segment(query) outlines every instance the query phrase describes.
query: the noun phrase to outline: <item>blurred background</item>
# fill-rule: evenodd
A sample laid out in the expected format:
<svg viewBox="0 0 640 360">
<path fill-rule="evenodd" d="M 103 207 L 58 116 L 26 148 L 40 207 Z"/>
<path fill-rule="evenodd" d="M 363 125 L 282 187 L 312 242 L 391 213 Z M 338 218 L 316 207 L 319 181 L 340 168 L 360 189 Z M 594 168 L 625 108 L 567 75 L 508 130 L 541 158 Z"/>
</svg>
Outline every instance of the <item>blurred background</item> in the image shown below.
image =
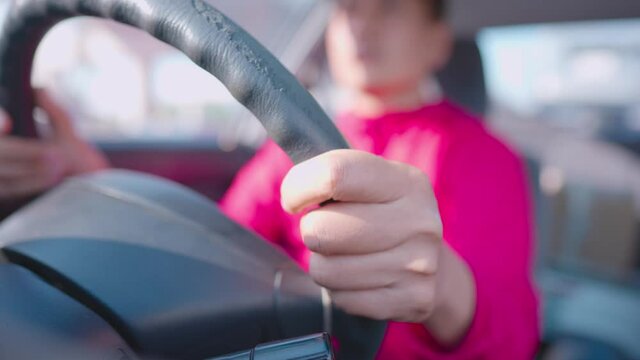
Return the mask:
<svg viewBox="0 0 640 360">
<path fill-rule="evenodd" d="M 483 117 L 488 126 L 520 152 L 529 166 L 531 190 L 535 200 L 537 247 L 536 277 L 542 295 L 544 313 L 542 359 L 640 359 L 640 3 L 632 0 L 585 0 L 563 1 L 489 0 L 479 1 L 453 0 L 450 5 L 450 17 L 457 36 L 453 60 L 438 76 L 437 86 L 446 95 Z M 58 101 L 69 109 L 81 133 L 105 150 L 114 166 L 149 172 L 178 181 L 216 200 L 222 194 L 238 169 L 266 138 L 258 122 L 232 99 L 219 82 L 178 52 L 142 33 L 111 22 L 83 18 L 64 22 L 48 34 L 37 55 L 33 84 L 50 89 Z M 321 43 L 331 2 L 320 0 L 210 0 L 216 6 L 258 38 L 304 83 L 330 113 L 334 110 L 337 96 L 329 81 Z M 6 15 L 11 0 L 0 0 L 0 24 Z"/>
</svg>

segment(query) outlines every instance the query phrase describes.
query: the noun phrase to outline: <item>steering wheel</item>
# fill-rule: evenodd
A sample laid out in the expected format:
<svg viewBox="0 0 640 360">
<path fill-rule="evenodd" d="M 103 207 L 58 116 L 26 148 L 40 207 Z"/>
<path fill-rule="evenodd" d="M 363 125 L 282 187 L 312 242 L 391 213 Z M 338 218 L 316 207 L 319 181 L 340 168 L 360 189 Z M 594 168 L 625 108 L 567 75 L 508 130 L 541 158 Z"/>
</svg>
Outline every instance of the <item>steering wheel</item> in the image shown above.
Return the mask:
<svg viewBox="0 0 640 360">
<path fill-rule="evenodd" d="M 24 137 L 36 137 L 33 115 L 34 93 L 30 83 L 33 59 L 37 46 L 45 34 L 58 22 L 77 16 L 90 16 L 109 19 L 138 28 L 182 51 L 200 67 L 217 77 L 237 100 L 253 113 L 266 129 L 268 136 L 276 142 L 296 164 L 300 162 L 334 149 L 348 148 L 348 144 L 319 105 L 289 72 L 262 46 L 241 28 L 216 9 L 202 0 L 23 0 L 15 2 L 0 38 L 0 105 L 6 109 L 13 119 L 12 134 Z M 384 333 L 384 323 L 349 316 L 335 311 L 333 322 L 344 358 L 373 359 Z M 275 255 L 263 245 L 258 245 L 254 239 L 219 213 L 214 213 L 212 222 L 221 227 L 210 231 L 224 235 L 227 243 L 235 238 L 254 255 L 262 253 L 271 261 L 283 261 L 279 255 Z M 30 248 L 18 248 L 4 254 L 14 254 L 16 261 L 25 263 Z M 142 181 L 135 190 L 144 193 L 146 189 Z M 83 248 L 76 241 L 70 249 Z M 278 335 L 271 334 L 269 340 L 279 339 Z M 179 201 L 165 206 L 181 206 Z M 196 244 L 202 248 L 212 244 Z M 42 271 L 51 271 L 49 264 Z M 119 179 L 104 180 L 118 183 Z M 192 200 L 199 204 L 203 200 Z"/>
<path fill-rule="evenodd" d="M 34 53 L 40 41 L 48 30 L 63 19 L 83 15 L 107 18 L 139 28 L 182 51 L 198 65 L 218 78 L 236 99 L 252 112 L 262 123 L 270 137 L 297 163 L 331 150 L 349 147 L 347 143 L 318 104 L 289 72 L 262 46 L 236 24 L 203 0 L 93 0 L 89 1 L 77 0 L 30 0 L 18 1 L 9 16 L 9 20 L 0 40 L 0 102 L 14 119 L 13 133 L 20 136 L 36 136 L 33 118 L 34 98 L 30 81 Z"/>
</svg>

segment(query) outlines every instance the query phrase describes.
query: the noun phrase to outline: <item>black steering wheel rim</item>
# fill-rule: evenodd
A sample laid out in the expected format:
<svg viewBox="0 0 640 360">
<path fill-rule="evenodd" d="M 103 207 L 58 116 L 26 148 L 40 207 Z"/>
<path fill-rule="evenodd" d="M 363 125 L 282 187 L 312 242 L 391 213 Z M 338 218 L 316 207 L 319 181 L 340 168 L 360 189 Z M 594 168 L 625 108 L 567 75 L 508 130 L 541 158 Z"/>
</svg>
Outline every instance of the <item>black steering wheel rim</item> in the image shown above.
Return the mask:
<svg viewBox="0 0 640 360">
<path fill-rule="evenodd" d="M 274 56 L 241 28 L 216 9 L 202 0 L 31 0 L 16 2 L 12 8 L 0 38 L 0 105 L 6 109 L 13 119 L 13 135 L 27 137 L 37 136 L 33 119 L 34 97 L 30 79 L 34 55 L 40 41 L 51 28 L 62 20 L 78 16 L 91 16 L 109 19 L 141 29 L 158 39 L 180 50 L 200 67 L 217 77 L 237 100 L 254 114 L 262 123 L 270 137 L 297 163 L 334 149 L 348 148 L 348 144 L 322 109 L 290 72 L 286 70 Z"/>
<path fill-rule="evenodd" d="M 44 35 L 56 24 L 66 19 L 78 16 L 90 16 L 114 20 L 144 30 L 154 37 L 180 50 L 200 67 L 217 77 L 237 100 L 254 114 L 266 129 L 268 136 L 276 142 L 294 162 L 298 163 L 331 150 L 348 148 L 348 144 L 320 106 L 289 72 L 262 46 L 241 28 L 216 9 L 202 0 L 20 0 L 12 7 L 0 37 L 0 106 L 5 108 L 13 120 L 12 133 L 17 136 L 30 137 L 37 136 L 33 118 L 34 94 L 31 84 L 31 73 L 34 54 Z M 349 316 L 338 315 L 334 320 L 334 328 L 337 335 L 342 337 L 340 329 L 349 327 L 355 330 L 353 334 L 344 333 L 344 337 L 356 344 L 352 352 L 342 346 L 343 358 L 373 358 L 384 333 L 385 323 L 362 319 L 355 321 Z"/>
</svg>

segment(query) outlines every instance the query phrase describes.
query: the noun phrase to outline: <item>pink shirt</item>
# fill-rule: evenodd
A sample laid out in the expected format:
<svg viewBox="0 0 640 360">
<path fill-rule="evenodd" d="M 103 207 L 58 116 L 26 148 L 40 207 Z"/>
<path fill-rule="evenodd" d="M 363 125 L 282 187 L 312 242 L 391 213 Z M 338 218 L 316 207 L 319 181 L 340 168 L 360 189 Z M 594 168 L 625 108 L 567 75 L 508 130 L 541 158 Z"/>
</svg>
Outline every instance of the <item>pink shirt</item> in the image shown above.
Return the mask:
<svg viewBox="0 0 640 360">
<path fill-rule="evenodd" d="M 423 170 L 432 181 L 443 221 L 445 241 L 466 260 L 474 275 L 477 289 L 477 302 L 475 315 L 468 333 L 460 345 L 453 349 L 442 349 L 432 338 L 422 324 L 390 323 L 378 359 L 398 360 L 403 359 L 532 359 L 539 341 L 538 304 L 531 278 L 532 252 L 532 223 L 525 173 L 522 162 L 509 148 L 487 132 L 479 121 L 445 100 L 438 104 L 425 106 L 415 111 L 390 114 L 374 119 L 364 119 L 343 115 L 337 124 L 353 148 L 367 151 L 389 159 L 405 162 Z M 307 268 L 309 252 L 304 246 L 299 231 L 299 217 L 286 214 L 280 206 L 280 183 L 293 164 L 278 147 L 269 141 L 239 174 L 221 204 L 227 214 L 281 247 L 303 267 Z"/>
</svg>

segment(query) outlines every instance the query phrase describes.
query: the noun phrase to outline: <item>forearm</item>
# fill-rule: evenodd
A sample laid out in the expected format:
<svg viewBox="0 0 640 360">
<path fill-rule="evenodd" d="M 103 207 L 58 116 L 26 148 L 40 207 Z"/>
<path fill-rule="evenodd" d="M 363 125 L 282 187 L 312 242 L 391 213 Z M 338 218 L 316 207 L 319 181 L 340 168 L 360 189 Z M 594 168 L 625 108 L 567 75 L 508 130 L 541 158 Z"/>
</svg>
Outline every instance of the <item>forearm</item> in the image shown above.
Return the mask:
<svg viewBox="0 0 640 360">
<path fill-rule="evenodd" d="M 474 278 L 465 261 L 461 258 L 448 246 L 444 244 L 440 261 L 440 268 L 438 282 L 436 286 L 436 303 L 433 313 L 424 324 L 435 339 L 444 347 L 452 347 L 459 343 L 465 336 L 474 317 L 476 306 L 476 290 Z"/>
</svg>

